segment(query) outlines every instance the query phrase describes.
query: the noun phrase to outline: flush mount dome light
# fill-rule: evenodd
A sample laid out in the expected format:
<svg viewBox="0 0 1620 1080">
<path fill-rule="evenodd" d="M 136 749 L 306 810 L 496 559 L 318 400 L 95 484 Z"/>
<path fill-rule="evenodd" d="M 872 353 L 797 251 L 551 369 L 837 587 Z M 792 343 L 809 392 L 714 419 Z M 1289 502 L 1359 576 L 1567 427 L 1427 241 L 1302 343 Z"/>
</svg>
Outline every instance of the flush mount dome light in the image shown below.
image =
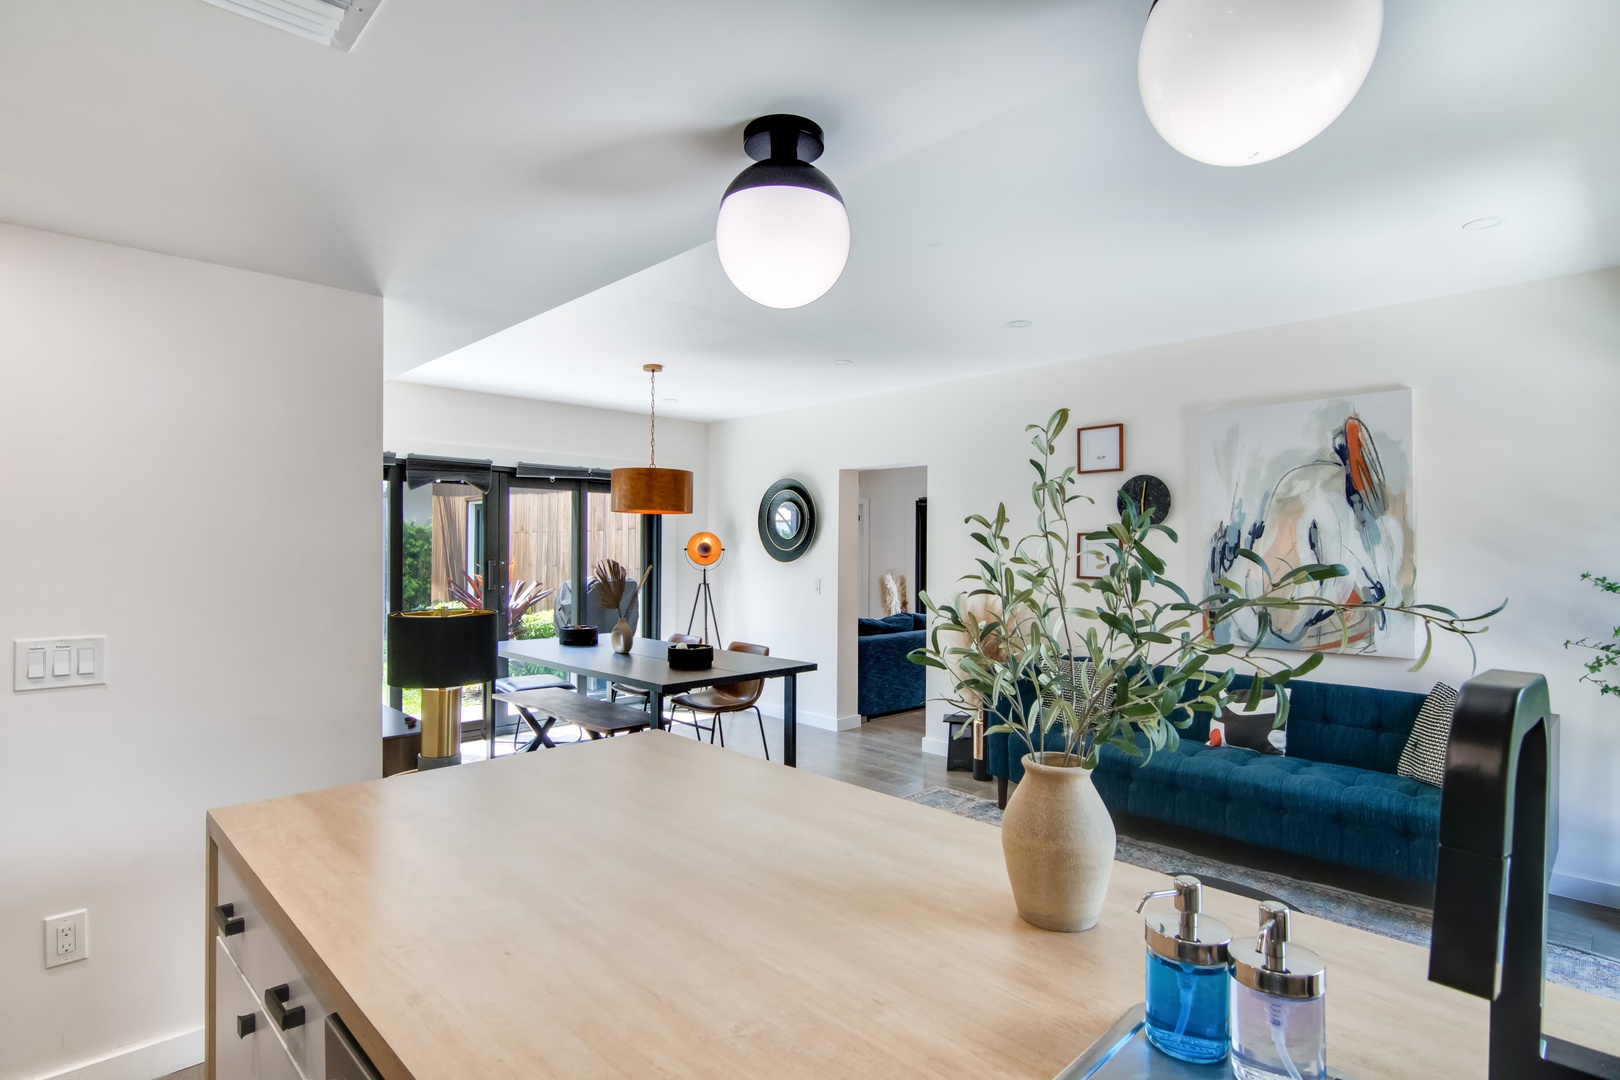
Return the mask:
<svg viewBox="0 0 1620 1080">
<path fill-rule="evenodd" d="M 851 233 L 842 197 L 831 181 L 810 163 L 820 157 L 824 147 L 822 128 L 804 117 L 776 113 L 750 122 L 744 130 L 744 150 L 756 163 L 741 172 L 724 193 L 715 230 L 719 260 L 728 278 L 744 295 L 762 305 L 782 309 L 802 307 L 824 295 L 840 277 L 848 258 Z"/>
<path fill-rule="evenodd" d="M 1140 45 L 1138 68 L 1140 95 L 1151 123 L 1168 144 L 1187 156 L 1212 165 L 1239 166 L 1269 161 L 1298 148 L 1326 129 L 1355 97 L 1371 67 L 1381 37 L 1383 0 L 1154 0 Z"/>
</svg>

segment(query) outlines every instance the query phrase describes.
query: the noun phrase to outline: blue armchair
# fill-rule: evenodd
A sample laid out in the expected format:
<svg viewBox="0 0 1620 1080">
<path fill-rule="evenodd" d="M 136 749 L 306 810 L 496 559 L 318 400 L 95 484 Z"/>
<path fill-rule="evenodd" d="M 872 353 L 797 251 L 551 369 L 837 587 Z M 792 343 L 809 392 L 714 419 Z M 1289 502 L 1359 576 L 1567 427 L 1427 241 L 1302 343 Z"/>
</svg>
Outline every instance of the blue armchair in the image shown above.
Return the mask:
<svg viewBox="0 0 1620 1080">
<path fill-rule="evenodd" d="M 909 660 L 909 653 L 925 645 L 926 617 L 919 613 L 903 613 L 883 619 L 858 619 L 858 710 L 861 716 L 868 718 L 922 707 L 925 700 L 925 669 Z"/>
</svg>

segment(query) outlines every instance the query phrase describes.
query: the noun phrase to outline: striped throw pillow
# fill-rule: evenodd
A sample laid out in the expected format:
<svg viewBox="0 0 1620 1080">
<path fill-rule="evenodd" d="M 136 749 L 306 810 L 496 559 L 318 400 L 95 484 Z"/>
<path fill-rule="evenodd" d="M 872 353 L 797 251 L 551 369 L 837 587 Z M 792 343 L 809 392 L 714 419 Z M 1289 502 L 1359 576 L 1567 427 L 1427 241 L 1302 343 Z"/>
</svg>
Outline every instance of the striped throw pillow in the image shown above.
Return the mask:
<svg viewBox="0 0 1620 1080">
<path fill-rule="evenodd" d="M 1453 716 L 1458 700 L 1457 690 L 1445 683 L 1436 683 L 1421 707 L 1410 735 L 1398 761 L 1396 774 L 1438 787 L 1443 785 L 1447 749 Z"/>
</svg>

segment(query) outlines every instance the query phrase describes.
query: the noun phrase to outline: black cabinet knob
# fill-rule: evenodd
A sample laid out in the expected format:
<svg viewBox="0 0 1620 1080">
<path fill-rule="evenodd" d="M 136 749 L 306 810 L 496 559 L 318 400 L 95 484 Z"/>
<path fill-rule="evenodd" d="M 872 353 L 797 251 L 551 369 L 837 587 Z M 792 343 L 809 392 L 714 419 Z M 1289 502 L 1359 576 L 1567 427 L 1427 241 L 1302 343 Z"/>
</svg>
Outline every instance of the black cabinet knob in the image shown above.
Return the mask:
<svg viewBox="0 0 1620 1080">
<path fill-rule="evenodd" d="M 257 1024 L 257 1014 L 252 1013 L 236 1016 L 236 1031 L 239 1039 L 245 1038 L 246 1036 L 255 1032 Z"/>
<path fill-rule="evenodd" d="M 226 903 L 215 908 L 213 914 L 214 921 L 221 935 L 227 937 L 241 934 L 245 928 L 244 918 L 234 915 L 234 903 Z"/>
<path fill-rule="evenodd" d="M 263 999 L 266 1013 L 281 1030 L 286 1031 L 303 1025 L 305 1021 L 305 1010 L 302 1005 L 287 1007 L 285 1003 L 290 999 L 290 988 L 287 983 L 265 989 Z"/>
</svg>

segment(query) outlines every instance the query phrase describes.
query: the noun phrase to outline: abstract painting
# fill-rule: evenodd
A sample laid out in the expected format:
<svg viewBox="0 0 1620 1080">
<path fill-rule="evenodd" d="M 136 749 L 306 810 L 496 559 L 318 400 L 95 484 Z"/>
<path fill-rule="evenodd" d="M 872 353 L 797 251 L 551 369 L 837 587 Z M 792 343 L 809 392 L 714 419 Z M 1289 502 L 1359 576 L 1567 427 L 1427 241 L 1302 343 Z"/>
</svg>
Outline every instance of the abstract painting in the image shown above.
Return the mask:
<svg viewBox="0 0 1620 1080">
<path fill-rule="evenodd" d="M 1294 587 L 1293 596 L 1320 595 L 1344 602 L 1408 604 L 1415 600 L 1415 534 L 1412 503 L 1412 397 L 1408 389 L 1213 412 L 1203 419 L 1202 499 L 1207 540 L 1205 586 L 1212 590 L 1217 577 L 1235 581 L 1251 596 L 1264 586 L 1259 568 L 1236 552 L 1247 547 L 1266 561 L 1274 577 L 1304 563 L 1338 563 L 1350 570 L 1347 577 Z M 1256 612 L 1246 611 L 1216 628 L 1219 642 L 1287 650 L 1322 651 L 1339 649 L 1346 635 L 1337 618 L 1309 609 L 1273 612 L 1263 632 Z M 1348 622 L 1348 651 L 1394 657 L 1415 657 L 1415 633 L 1410 616 L 1366 610 Z"/>
</svg>

